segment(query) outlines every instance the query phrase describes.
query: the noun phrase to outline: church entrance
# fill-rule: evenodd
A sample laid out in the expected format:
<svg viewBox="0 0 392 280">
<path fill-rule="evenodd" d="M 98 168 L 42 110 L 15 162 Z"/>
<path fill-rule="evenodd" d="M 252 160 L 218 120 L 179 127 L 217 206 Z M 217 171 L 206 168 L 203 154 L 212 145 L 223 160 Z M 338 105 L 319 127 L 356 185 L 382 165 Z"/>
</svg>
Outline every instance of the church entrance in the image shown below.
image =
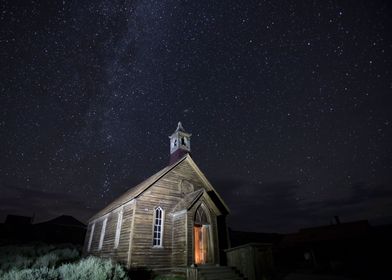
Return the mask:
<svg viewBox="0 0 392 280">
<path fill-rule="evenodd" d="M 193 229 L 194 243 L 194 260 L 195 264 L 205 264 L 213 262 L 212 258 L 211 249 L 211 242 L 210 229 L 211 231 L 209 219 L 203 206 L 199 206 L 198 210 L 196 212 L 194 225 Z"/>
</svg>

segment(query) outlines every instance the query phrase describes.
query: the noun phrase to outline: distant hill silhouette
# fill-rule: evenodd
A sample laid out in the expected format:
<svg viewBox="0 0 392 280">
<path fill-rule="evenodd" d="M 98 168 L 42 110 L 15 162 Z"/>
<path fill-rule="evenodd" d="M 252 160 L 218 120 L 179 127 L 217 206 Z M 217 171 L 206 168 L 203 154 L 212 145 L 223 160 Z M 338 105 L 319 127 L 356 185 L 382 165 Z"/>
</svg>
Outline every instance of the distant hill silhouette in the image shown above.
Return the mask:
<svg viewBox="0 0 392 280">
<path fill-rule="evenodd" d="M 72 216 L 66 215 L 62 215 L 53 219 L 43 222 L 35 224 L 36 225 L 54 225 L 58 226 L 75 227 L 80 227 L 84 228 L 87 226 Z"/>
<path fill-rule="evenodd" d="M 86 226 L 74 217 L 67 215 L 62 215 L 53 219 L 44 222 L 33 224 L 32 222 L 33 218 L 31 217 L 14 215 L 8 215 L 4 223 L 0 225 L 0 244 L 11 244 L 31 242 L 58 243 L 70 243 L 83 245 L 83 243 L 86 230 Z"/>
</svg>

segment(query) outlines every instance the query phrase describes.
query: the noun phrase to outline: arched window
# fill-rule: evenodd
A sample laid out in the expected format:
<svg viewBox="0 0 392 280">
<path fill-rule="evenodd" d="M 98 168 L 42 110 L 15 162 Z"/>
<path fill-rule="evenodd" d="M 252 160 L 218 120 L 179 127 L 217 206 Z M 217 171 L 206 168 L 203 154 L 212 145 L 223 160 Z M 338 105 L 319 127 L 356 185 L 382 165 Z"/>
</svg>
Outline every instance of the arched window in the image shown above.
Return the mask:
<svg viewBox="0 0 392 280">
<path fill-rule="evenodd" d="M 123 208 L 121 208 L 118 213 L 117 219 L 117 223 L 115 237 L 114 247 L 115 249 L 118 248 L 119 243 L 120 239 L 121 230 L 123 215 Z"/>
<path fill-rule="evenodd" d="M 101 250 L 103 245 L 104 238 L 106 229 L 107 221 L 108 218 L 107 217 L 103 220 L 102 224 L 101 233 L 99 243 L 98 250 Z"/>
<path fill-rule="evenodd" d="M 162 246 L 163 232 L 163 228 L 164 212 L 162 208 L 161 207 L 157 207 L 154 212 L 154 219 L 153 238 L 153 246 L 157 247 L 161 247 Z"/>
<path fill-rule="evenodd" d="M 89 238 L 88 246 L 87 251 L 89 252 L 91 248 L 92 241 L 95 228 L 95 221 L 92 225 Z"/>
<path fill-rule="evenodd" d="M 204 205 L 200 205 L 196 212 L 195 217 L 195 224 L 203 225 L 208 224 L 209 224 L 209 220 L 206 212 L 203 206 Z"/>
</svg>

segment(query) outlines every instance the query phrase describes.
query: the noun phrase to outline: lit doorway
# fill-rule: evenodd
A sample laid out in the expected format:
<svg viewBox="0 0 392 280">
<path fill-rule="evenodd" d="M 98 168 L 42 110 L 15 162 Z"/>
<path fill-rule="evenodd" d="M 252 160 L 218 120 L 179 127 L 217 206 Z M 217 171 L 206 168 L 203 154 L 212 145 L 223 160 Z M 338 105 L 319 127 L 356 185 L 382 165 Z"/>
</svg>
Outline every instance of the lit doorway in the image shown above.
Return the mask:
<svg viewBox="0 0 392 280">
<path fill-rule="evenodd" d="M 195 220 L 193 229 L 194 243 L 194 260 L 196 265 L 205 264 L 213 262 L 212 256 L 212 252 L 210 230 L 211 230 L 210 225 L 209 218 L 207 215 L 206 211 L 203 206 L 199 206 L 198 210 L 196 212 L 195 216 Z"/>
</svg>

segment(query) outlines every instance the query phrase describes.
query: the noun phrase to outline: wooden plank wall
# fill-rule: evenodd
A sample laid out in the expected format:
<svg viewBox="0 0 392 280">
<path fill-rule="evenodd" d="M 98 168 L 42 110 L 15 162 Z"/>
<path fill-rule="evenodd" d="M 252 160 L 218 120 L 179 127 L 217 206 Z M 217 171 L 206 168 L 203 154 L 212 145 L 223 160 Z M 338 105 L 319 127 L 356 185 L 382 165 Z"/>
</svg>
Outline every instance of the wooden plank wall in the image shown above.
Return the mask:
<svg viewBox="0 0 392 280">
<path fill-rule="evenodd" d="M 226 250 L 228 266 L 234 267 L 240 271 L 246 278 L 250 280 L 265 279 L 271 279 L 274 273 L 273 262 L 272 244 L 254 243 L 247 244 Z"/>
<path fill-rule="evenodd" d="M 118 211 L 114 212 L 111 212 L 107 217 L 106 231 L 104 236 L 103 245 L 101 251 L 99 252 L 101 257 L 114 257 L 114 241 L 116 229 L 117 225 Z"/>
<path fill-rule="evenodd" d="M 187 253 L 188 251 L 187 258 L 187 266 L 188 266 L 194 263 L 194 249 L 193 238 L 194 233 L 193 232 L 194 222 L 194 218 L 197 207 L 194 207 L 188 211 L 187 214 L 187 229 L 186 227 L 187 233 Z"/>
<path fill-rule="evenodd" d="M 85 256 L 89 254 L 89 252 L 87 252 L 89 240 L 91 232 L 92 223 L 91 223 L 87 225 L 86 236 L 85 236 L 83 248 L 82 255 Z"/>
<path fill-rule="evenodd" d="M 100 254 L 98 250 L 99 241 L 102 227 L 103 219 L 98 219 L 100 220 L 95 221 L 95 227 L 92 240 L 91 246 L 89 254 L 96 256 L 99 256 Z"/>
<path fill-rule="evenodd" d="M 86 239 L 84 245 L 84 256 L 89 254 L 102 257 L 111 258 L 122 263 L 126 264 L 127 262 L 129 248 L 130 232 L 134 207 L 133 203 L 124 206 L 123 211 L 123 217 L 118 248 L 116 249 L 114 248 L 115 236 L 116 233 L 119 210 L 119 208 L 105 216 L 108 218 L 106 228 L 102 249 L 98 250 L 99 241 L 103 222 L 104 218 L 100 218 L 95 221 L 95 228 L 92 241 L 90 252 L 87 252 L 88 243 L 89 237 L 90 239 L 91 228 L 94 221 L 91 222 L 88 226 L 88 231 L 86 235 Z"/>
<path fill-rule="evenodd" d="M 114 249 L 114 243 L 118 212 L 116 211 L 109 213 L 106 227 L 106 231 L 102 250 L 98 251 L 99 240 L 103 221 L 103 217 L 96 219 L 94 233 L 91 248 L 89 254 L 105 257 L 110 257 L 134 267 L 166 268 L 175 265 L 189 265 L 193 263 L 193 229 L 194 217 L 197 207 L 193 207 L 189 212 L 174 218 L 172 211 L 177 204 L 183 199 L 184 194 L 181 193 L 180 184 L 181 180 L 186 180 L 192 183 L 195 190 L 202 188 L 203 183 L 198 175 L 186 161 L 183 161 L 137 198 L 133 200 L 134 202 L 129 204 L 124 207 L 123 218 L 120 240 L 118 249 Z M 164 220 L 162 248 L 153 248 L 153 225 L 154 209 L 159 206 L 164 210 Z M 216 218 L 211 210 L 211 224 L 213 235 L 213 243 L 218 246 L 217 226 Z M 91 224 L 89 224 L 86 236 L 84 247 L 86 253 L 90 232 Z M 219 253 L 217 248 L 214 248 L 216 264 L 218 260 Z M 130 231 L 133 227 L 132 237 Z M 130 250 L 130 240 L 132 247 Z M 127 263 L 129 259 L 131 263 Z M 132 220 L 134 224 L 132 227 Z"/>
<path fill-rule="evenodd" d="M 214 243 L 214 262 L 215 264 L 219 264 L 220 263 L 219 250 L 218 230 L 217 220 L 217 216 L 212 213 L 211 212 L 212 226 L 212 232 L 214 240 L 213 245 Z"/>
<path fill-rule="evenodd" d="M 116 251 L 116 259 L 124 263 L 127 263 L 128 259 L 128 254 L 129 250 L 130 240 L 132 233 L 131 231 L 132 227 L 133 216 L 135 207 L 135 203 L 125 205 L 123 209 L 123 218 L 120 236 L 119 243 L 119 245 Z M 113 243 L 114 245 L 114 240 Z"/>
<path fill-rule="evenodd" d="M 149 199 L 150 195 L 145 197 L 142 197 L 137 200 L 137 204 L 134 221 L 134 230 L 132 244 L 131 261 L 130 265 L 134 267 L 142 266 L 143 267 L 147 266 L 150 267 L 169 267 L 171 263 L 171 241 L 172 231 L 171 220 L 167 210 L 168 206 L 164 199 Z M 162 248 L 153 247 L 153 224 L 154 210 L 156 206 L 161 206 L 164 211 Z"/>
<path fill-rule="evenodd" d="M 189 181 L 198 189 L 202 187 L 202 183 L 199 177 L 188 163 L 182 162 L 170 172 L 165 175 L 137 199 L 137 205 L 135 217 L 135 223 L 132 247 L 131 266 L 147 266 L 155 268 L 165 268 L 169 267 L 173 264 L 173 222 L 171 213 L 174 207 L 179 203 L 183 196 L 180 190 L 180 182 L 185 179 Z M 165 211 L 163 234 L 164 232 L 162 248 L 153 248 L 152 240 L 153 232 L 153 225 L 154 209 L 159 206 Z M 185 231 L 185 226 L 178 228 L 176 227 L 182 222 L 177 220 L 174 224 L 176 228 L 176 235 L 184 239 L 186 234 Z M 181 254 L 176 254 L 174 263 L 184 263 L 181 259 Z M 175 243 L 176 248 L 183 246 L 180 239 L 179 243 Z"/>
<path fill-rule="evenodd" d="M 187 252 L 186 219 L 187 219 L 186 212 L 173 216 L 173 223 L 172 246 L 172 266 L 186 266 L 187 262 L 186 256 Z"/>
</svg>

